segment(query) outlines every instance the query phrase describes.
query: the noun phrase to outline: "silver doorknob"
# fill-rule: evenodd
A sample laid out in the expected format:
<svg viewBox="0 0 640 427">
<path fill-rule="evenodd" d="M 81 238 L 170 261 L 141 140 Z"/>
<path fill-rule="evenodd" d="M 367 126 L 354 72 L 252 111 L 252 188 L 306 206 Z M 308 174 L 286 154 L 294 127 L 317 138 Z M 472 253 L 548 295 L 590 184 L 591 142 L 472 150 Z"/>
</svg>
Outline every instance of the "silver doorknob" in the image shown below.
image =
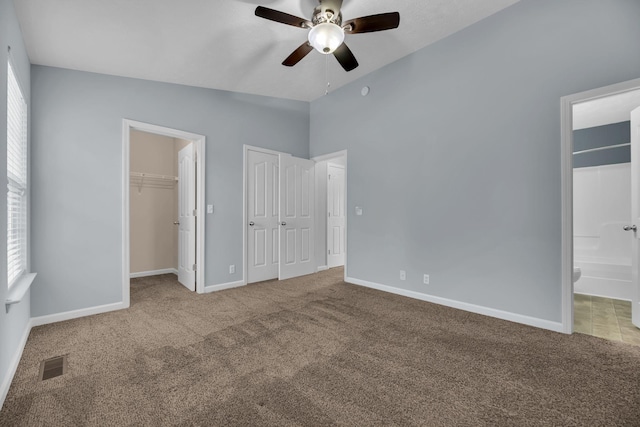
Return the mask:
<svg viewBox="0 0 640 427">
<path fill-rule="evenodd" d="M 630 226 L 625 226 L 622 228 L 626 231 L 635 231 L 633 232 L 637 231 L 637 227 L 636 225 L 632 225 Z"/>
<path fill-rule="evenodd" d="M 254 226 L 255 224 L 252 220 L 250 223 L 249 221 L 249 226 Z"/>
<path fill-rule="evenodd" d="M 283 226 L 286 226 L 287 225 L 286 222 L 281 222 L 282 227 Z"/>
<path fill-rule="evenodd" d="M 178 221 L 174 221 L 173 223 L 174 225 L 178 225 L 181 223 Z"/>
</svg>

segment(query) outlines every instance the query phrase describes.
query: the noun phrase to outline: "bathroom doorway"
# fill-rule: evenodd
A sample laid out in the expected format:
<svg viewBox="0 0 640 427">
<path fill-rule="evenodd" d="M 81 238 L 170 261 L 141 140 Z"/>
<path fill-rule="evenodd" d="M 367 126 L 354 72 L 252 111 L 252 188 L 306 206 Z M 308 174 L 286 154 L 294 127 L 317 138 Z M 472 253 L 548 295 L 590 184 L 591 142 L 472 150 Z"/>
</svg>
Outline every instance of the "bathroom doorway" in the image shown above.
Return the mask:
<svg viewBox="0 0 640 427">
<path fill-rule="evenodd" d="M 640 107 L 640 88 L 622 91 L 612 91 L 599 96 L 574 101 L 571 106 L 572 168 L 572 236 L 573 264 L 572 309 L 573 313 L 572 330 L 577 333 L 582 333 L 606 339 L 640 345 L 640 330 L 632 324 L 632 301 L 637 299 L 637 280 L 633 280 L 633 247 L 637 239 L 632 220 L 632 167 L 638 169 L 638 162 L 632 162 L 631 136 L 632 132 L 631 111 Z"/>
</svg>

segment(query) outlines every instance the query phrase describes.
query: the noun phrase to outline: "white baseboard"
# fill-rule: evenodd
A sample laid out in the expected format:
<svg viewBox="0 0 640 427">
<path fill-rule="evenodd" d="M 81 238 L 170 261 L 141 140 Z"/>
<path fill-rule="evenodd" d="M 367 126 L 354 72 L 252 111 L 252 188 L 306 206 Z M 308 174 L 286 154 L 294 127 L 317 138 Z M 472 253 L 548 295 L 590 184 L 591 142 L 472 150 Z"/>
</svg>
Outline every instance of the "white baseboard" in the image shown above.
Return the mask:
<svg viewBox="0 0 640 427">
<path fill-rule="evenodd" d="M 26 325 L 22 337 L 10 362 L 8 371 L 6 373 L 0 385 L 0 407 L 1 409 L 7 396 L 13 379 L 17 370 L 25 346 L 32 327 L 32 322 L 30 319 Z"/>
<path fill-rule="evenodd" d="M 166 268 L 168 269 L 163 269 L 150 271 L 146 271 L 133 273 L 130 273 L 130 278 L 136 278 L 153 276 L 166 274 L 170 274 L 172 273 L 177 275 L 178 273 L 177 269 L 173 268 Z"/>
<path fill-rule="evenodd" d="M 129 307 L 122 302 L 115 303 L 82 309 L 49 315 L 34 317 L 30 320 L 33 327 L 57 322 L 93 315 L 127 308 Z"/>
<path fill-rule="evenodd" d="M 346 282 L 395 294 L 450 307 L 491 317 L 523 324 L 553 331 L 564 333 L 562 322 L 555 322 L 523 315 L 490 308 L 426 294 L 366 281 L 349 277 L 345 277 Z"/>
<path fill-rule="evenodd" d="M 226 283 L 222 284 L 205 286 L 204 293 L 209 293 L 222 290 L 235 288 L 240 287 L 246 285 L 246 283 L 242 280 L 239 281 Z"/>
<path fill-rule="evenodd" d="M 317 268 L 317 272 L 328 270 L 330 268 L 326 265 L 322 266 L 318 266 Z"/>
</svg>

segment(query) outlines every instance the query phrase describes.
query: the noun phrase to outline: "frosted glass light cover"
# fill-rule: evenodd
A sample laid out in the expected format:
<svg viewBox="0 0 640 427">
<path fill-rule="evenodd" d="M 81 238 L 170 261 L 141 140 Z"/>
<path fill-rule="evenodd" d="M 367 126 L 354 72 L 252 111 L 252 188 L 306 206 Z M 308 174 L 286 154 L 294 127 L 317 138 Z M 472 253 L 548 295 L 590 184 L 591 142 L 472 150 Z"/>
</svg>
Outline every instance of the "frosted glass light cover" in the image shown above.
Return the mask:
<svg viewBox="0 0 640 427">
<path fill-rule="evenodd" d="M 310 30 L 308 38 L 311 45 L 320 53 L 327 54 L 333 53 L 343 42 L 345 37 L 343 29 L 337 25 L 332 23 L 322 23 L 315 26 Z"/>
</svg>

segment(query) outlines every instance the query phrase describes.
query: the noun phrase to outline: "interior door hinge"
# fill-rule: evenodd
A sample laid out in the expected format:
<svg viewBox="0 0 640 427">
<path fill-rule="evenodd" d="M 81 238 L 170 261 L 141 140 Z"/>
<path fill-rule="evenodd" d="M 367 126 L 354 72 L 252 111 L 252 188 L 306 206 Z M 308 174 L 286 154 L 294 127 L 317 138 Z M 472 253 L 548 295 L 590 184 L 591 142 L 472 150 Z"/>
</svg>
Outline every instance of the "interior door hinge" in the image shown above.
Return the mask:
<svg viewBox="0 0 640 427">
<path fill-rule="evenodd" d="M 328 180 L 332 179 L 331 178 L 331 175 L 328 175 Z"/>
<path fill-rule="evenodd" d="M 197 271 L 197 264 L 193 264 L 193 269 L 191 270 L 196 271 Z"/>
<path fill-rule="evenodd" d="M 328 217 L 331 217 L 331 213 L 329 211 L 328 213 Z"/>
<path fill-rule="evenodd" d="M 329 249 L 328 252 L 329 256 L 331 253 L 331 251 Z"/>
<path fill-rule="evenodd" d="M 197 216 L 197 209 L 194 209 L 193 212 L 193 216 Z"/>
</svg>

